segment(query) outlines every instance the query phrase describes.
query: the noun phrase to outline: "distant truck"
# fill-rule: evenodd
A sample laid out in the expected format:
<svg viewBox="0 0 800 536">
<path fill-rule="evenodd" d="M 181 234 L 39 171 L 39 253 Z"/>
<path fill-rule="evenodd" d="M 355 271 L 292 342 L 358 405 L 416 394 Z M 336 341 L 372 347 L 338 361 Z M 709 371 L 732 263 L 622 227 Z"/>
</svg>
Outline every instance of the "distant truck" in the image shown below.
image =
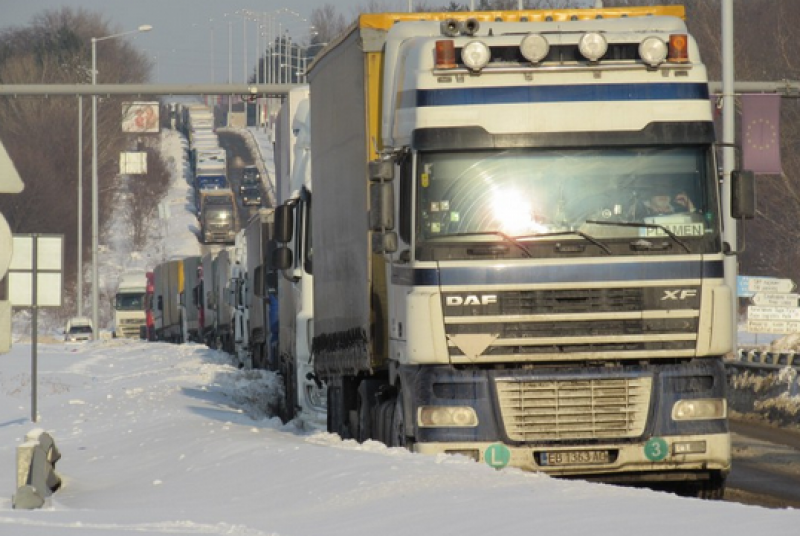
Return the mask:
<svg viewBox="0 0 800 536">
<path fill-rule="evenodd" d="M 82 342 L 92 340 L 93 336 L 93 328 L 91 319 L 87 317 L 74 317 L 67 321 L 65 329 L 65 341 L 70 342 Z"/>
<path fill-rule="evenodd" d="M 151 304 L 154 327 L 154 339 L 160 341 L 181 343 L 182 329 L 181 310 L 179 306 L 179 297 L 184 287 L 183 259 L 167 261 L 156 266 L 154 270 L 154 292 Z"/>
<path fill-rule="evenodd" d="M 284 382 L 286 418 L 300 421 L 304 428 L 326 429 L 327 387 L 314 375 L 314 357 L 311 351 L 314 317 L 311 228 L 311 202 L 312 196 L 311 173 L 309 87 L 306 85 L 291 89 L 279 113 L 275 153 L 280 211 L 290 210 L 294 237 L 286 246 L 282 254 L 291 257 L 284 264 L 277 284 L 279 311 L 279 350 L 275 353 L 278 357 L 278 369 Z"/>
<path fill-rule="evenodd" d="M 218 190 L 200 190 L 199 203 L 200 239 L 202 243 L 233 243 L 238 229 L 238 212 L 235 198 L 231 189 L 222 189 Z"/>
<path fill-rule="evenodd" d="M 256 165 L 248 165 L 243 168 L 242 175 L 242 180 L 240 186 L 240 193 L 244 193 L 245 189 L 249 187 L 261 187 L 261 177 Z"/>
<path fill-rule="evenodd" d="M 146 325 L 145 295 L 147 290 L 147 277 L 145 271 L 129 271 L 122 274 L 119 279 L 119 283 L 114 303 L 114 337 L 137 338 L 141 336 L 142 327 Z"/>
</svg>

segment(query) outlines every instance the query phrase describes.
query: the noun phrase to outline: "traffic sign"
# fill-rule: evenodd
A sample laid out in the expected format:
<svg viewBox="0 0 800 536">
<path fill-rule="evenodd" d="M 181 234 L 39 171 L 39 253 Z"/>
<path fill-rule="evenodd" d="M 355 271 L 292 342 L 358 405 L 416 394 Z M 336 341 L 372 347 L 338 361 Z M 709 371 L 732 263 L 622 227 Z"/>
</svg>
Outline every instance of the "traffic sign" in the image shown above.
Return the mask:
<svg viewBox="0 0 800 536">
<path fill-rule="evenodd" d="M 507 466 L 511 458 L 511 452 L 509 448 L 503 444 L 499 443 L 496 443 L 488 446 L 484 454 L 484 461 L 490 466 L 496 469 L 501 469 Z"/>
<path fill-rule="evenodd" d="M 785 293 L 793 292 L 795 286 L 794 282 L 790 279 L 765 278 L 761 277 L 749 277 L 748 284 L 748 289 L 750 292 Z"/>
<path fill-rule="evenodd" d="M 800 307 L 776 307 L 754 306 L 748 306 L 748 320 L 772 320 L 795 321 L 800 321 Z"/>
<path fill-rule="evenodd" d="M 800 332 L 800 322 L 775 320 L 748 320 L 747 323 L 746 331 L 750 333 L 788 334 Z"/>
<path fill-rule="evenodd" d="M 794 293 L 772 293 L 760 292 L 755 294 L 751 298 L 751 302 L 755 305 L 773 307 L 797 307 L 800 294 Z"/>
</svg>

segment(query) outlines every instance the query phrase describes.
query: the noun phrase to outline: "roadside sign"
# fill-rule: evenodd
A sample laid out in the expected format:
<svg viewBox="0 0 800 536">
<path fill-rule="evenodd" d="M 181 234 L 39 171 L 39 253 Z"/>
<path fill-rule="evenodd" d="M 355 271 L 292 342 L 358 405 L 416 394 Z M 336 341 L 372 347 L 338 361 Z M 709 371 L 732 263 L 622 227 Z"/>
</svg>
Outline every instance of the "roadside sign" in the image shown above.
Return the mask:
<svg viewBox="0 0 800 536">
<path fill-rule="evenodd" d="M 776 307 L 754 306 L 748 306 L 748 320 L 767 320 L 800 321 L 800 307 Z"/>
<path fill-rule="evenodd" d="M 752 297 L 754 293 L 749 290 L 749 284 L 750 276 L 739 275 L 737 278 L 737 296 L 741 298 L 745 298 Z"/>
<path fill-rule="evenodd" d="M 750 333 L 786 334 L 795 333 L 800 332 L 800 322 L 773 320 L 748 320 L 746 331 Z"/>
<path fill-rule="evenodd" d="M 751 298 L 751 302 L 755 305 L 759 306 L 778 307 L 797 307 L 800 294 L 794 293 L 770 293 L 761 292 L 754 294 Z"/>
<path fill-rule="evenodd" d="M 748 281 L 748 291 L 757 293 L 761 292 L 774 293 L 787 293 L 792 292 L 795 288 L 794 282 L 790 279 L 765 278 L 761 277 L 750 277 Z"/>
</svg>

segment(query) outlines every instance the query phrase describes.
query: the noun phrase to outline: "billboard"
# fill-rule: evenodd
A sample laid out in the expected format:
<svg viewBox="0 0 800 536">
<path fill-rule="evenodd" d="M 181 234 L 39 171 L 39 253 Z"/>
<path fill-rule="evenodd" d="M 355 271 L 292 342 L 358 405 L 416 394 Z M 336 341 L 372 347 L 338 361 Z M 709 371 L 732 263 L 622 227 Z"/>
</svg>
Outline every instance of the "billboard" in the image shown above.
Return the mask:
<svg viewBox="0 0 800 536">
<path fill-rule="evenodd" d="M 155 101 L 153 102 L 123 102 L 122 107 L 122 131 L 128 133 L 158 133 L 160 129 L 159 126 L 159 102 Z"/>
</svg>

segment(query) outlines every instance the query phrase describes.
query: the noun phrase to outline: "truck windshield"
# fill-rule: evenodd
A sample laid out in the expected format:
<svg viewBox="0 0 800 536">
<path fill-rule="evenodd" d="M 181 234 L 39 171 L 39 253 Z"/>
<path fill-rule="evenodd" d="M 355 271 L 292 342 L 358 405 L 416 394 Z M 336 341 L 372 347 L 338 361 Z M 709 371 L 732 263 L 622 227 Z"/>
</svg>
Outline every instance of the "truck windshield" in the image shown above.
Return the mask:
<svg viewBox="0 0 800 536">
<path fill-rule="evenodd" d="M 119 310 L 136 311 L 144 309 L 144 293 L 139 294 L 117 294 L 115 298 L 115 309 Z"/>
<path fill-rule="evenodd" d="M 420 153 L 417 166 L 417 243 L 436 247 L 437 243 L 470 240 L 498 241 L 498 233 L 516 238 L 522 243 L 585 241 L 589 238 L 599 241 L 625 243 L 616 254 L 636 254 L 637 248 L 627 247 L 634 241 L 646 239 L 710 244 L 718 238 L 718 207 L 713 159 L 709 147 L 632 147 L 600 149 L 516 149 L 497 151 Z M 670 248 L 685 254 L 687 246 Z M 692 249 L 701 252 L 701 245 Z"/>
<path fill-rule="evenodd" d="M 218 189 L 225 188 L 226 184 L 225 176 L 220 175 L 218 176 L 215 175 L 211 176 L 197 176 L 197 184 L 200 189 Z"/>
<path fill-rule="evenodd" d="M 232 209 L 229 204 L 228 207 L 222 206 L 209 206 L 206 213 L 207 220 L 218 222 L 223 222 L 232 221 Z"/>
</svg>

